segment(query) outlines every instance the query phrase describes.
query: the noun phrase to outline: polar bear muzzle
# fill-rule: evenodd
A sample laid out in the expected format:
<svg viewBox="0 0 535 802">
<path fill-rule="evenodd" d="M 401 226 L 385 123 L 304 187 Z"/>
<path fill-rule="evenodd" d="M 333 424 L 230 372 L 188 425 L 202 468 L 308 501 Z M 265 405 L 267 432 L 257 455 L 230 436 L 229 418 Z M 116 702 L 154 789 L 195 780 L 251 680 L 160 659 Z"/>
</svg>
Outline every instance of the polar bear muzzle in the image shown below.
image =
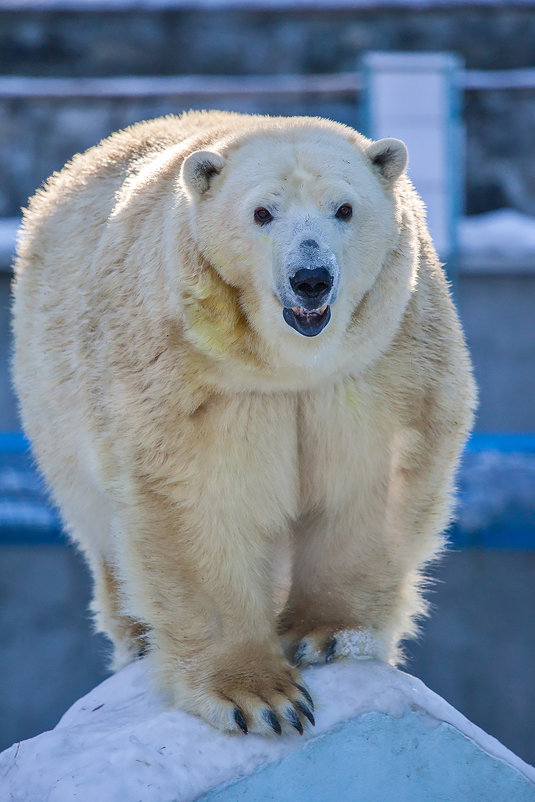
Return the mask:
<svg viewBox="0 0 535 802">
<path fill-rule="evenodd" d="M 312 269 L 300 268 L 288 279 L 296 299 L 300 300 L 302 305 L 283 308 L 283 314 L 284 320 L 299 333 L 305 336 L 316 336 L 323 330 L 330 320 L 330 307 L 326 302 L 329 298 L 333 285 L 333 276 L 326 267 L 317 267 Z"/>
</svg>

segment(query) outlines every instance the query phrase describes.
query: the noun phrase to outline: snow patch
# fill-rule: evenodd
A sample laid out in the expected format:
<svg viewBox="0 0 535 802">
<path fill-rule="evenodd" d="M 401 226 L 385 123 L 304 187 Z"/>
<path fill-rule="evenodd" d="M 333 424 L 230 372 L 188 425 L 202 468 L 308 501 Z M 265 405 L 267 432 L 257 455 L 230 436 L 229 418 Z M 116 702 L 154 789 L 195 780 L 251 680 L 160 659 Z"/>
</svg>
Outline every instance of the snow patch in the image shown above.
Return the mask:
<svg viewBox="0 0 535 802">
<path fill-rule="evenodd" d="M 346 659 L 368 659 L 379 658 L 386 654 L 385 646 L 381 638 L 371 629 L 363 629 L 359 630 L 345 630 L 336 633 L 336 655 Z"/>
<path fill-rule="evenodd" d="M 459 225 L 458 238 L 460 253 L 468 255 L 488 255 L 494 257 L 499 256 L 506 257 L 535 255 L 535 218 L 523 214 L 515 210 L 504 208 L 478 215 L 461 218 Z"/>
</svg>

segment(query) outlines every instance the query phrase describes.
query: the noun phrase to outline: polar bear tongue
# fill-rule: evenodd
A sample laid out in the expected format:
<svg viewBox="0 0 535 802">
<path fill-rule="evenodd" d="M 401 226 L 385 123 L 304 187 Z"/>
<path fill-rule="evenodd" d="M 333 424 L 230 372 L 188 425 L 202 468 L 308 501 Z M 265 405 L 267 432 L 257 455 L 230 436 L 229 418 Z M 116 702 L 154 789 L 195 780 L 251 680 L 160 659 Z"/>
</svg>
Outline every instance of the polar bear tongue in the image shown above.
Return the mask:
<svg viewBox="0 0 535 802">
<path fill-rule="evenodd" d="M 301 307 L 283 308 L 283 315 L 285 322 L 299 333 L 305 336 L 310 337 L 316 336 L 323 330 L 330 320 L 331 313 L 329 305 L 324 305 L 318 309 L 312 310 L 307 310 Z"/>
</svg>

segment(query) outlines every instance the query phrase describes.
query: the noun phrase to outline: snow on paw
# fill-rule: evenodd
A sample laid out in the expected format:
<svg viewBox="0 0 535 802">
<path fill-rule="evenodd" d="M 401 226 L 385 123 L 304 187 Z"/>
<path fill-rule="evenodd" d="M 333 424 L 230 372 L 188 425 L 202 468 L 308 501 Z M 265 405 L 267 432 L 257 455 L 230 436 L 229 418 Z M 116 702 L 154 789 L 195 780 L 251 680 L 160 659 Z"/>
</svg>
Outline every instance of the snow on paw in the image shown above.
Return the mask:
<svg viewBox="0 0 535 802">
<path fill-rule="evenodd" d="M 328 662 L 337 659 L 366 659 L 375 658 L 384 659 L 385 650 L 382 641 L 374 631 L 368 628 L 350 629 L 334 629 L 330 627 L 321 627 L 300 636 L 290 630 L 284 634 L 282 638 L 286 655 L 292 664 L 299 667 Z"/>
</svg>

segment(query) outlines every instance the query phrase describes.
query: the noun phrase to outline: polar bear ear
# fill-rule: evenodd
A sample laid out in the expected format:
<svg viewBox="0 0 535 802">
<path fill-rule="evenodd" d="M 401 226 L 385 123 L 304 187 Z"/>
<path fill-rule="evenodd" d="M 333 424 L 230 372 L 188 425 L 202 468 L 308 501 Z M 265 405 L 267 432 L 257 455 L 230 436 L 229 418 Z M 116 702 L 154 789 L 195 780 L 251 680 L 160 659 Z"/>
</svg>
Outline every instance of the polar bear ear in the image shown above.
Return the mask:
<svg viewBox="0 0 535 802">
<path fill-rule="evenodd" d="M 391 183 L 395 181 L 406 169 L 408 161 L 408 152 L 405 143 L 400 140 L 393 138 L 385 138 L 377 141 L 372 144 L 367 148 L 366 153 L 370 159 L 373 165 L 383 177 Z"/>
<path fill-rule="evenodd" d="M 192 152 L 183 162 L 181 173 L 183 181 L 189 189 L 201 195 L 205 193 L 208 189 L 213 176 L 220 173 L 225 163 L 225 159 L 217 153 L 203 150 Z"/>
</svg>

